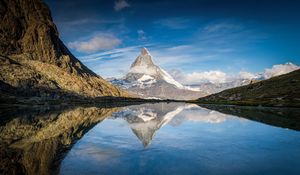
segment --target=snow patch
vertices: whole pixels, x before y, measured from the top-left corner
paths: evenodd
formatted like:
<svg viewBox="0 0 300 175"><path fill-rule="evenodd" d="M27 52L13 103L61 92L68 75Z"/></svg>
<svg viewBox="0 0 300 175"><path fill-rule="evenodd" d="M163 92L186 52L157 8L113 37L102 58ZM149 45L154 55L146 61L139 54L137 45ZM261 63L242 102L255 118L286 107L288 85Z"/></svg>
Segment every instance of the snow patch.
<svg viewBox="0 0 300 175"><path fill-rule="evenodd" d="M144 74L144 75L133 83L134 86L139 86L137 87L143 88L148 87L155 83L156 83L156 79L151 76L147 75Z"/></svg>
<svg viewBox="0 0 300 175"><path fill-rule="evenodd" d="M158 116L157 115L157 114L149 110L146 110L142 108L142 110L141 108L137 115L137 117L141 119L145 122L150 121Z"/></svg>
<svg viewBox="0 0 300 175"><path fill-rule="evenodd" d="M161 98L155 97L147 97L143 99L150 99L159 100L163 100Z"/></svg>
<svg viewBox="0 0 300 175"><path fill-rule="evenodd" d="M199 87L198 88L194 88L189 86L185 86L183 87L187 90L194 91L201 91Z"/></svg>
<svg viewBox="0 0 300 175"><path fill-rule="evenodd" d="M144 74L142 77L137 80L137 81L142 82L154 80L155 79L151 76L147 75Z"/></svg>

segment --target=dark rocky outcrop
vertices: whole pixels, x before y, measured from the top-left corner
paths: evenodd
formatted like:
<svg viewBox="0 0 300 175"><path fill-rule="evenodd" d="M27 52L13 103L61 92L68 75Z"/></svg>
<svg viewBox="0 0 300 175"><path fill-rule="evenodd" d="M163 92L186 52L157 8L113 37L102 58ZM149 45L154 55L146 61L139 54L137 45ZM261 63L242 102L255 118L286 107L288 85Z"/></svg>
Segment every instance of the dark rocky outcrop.
<svg viewBox="0 0 300 175"><path fill-rule="evenodd" d="M44 93L48 93L44 90L55 91L61 91L86 97L109 96L127 96L127 93L110 84L90 70L74 57L59 38L59 34L51 16L49 9L46 4L39 0L0 0L0 66L1 70L0 74L1 90L5 89L1 84L6 84L15 88L22 89L25 94L29 90L36 92L35 96L39 96Z"/></svg>

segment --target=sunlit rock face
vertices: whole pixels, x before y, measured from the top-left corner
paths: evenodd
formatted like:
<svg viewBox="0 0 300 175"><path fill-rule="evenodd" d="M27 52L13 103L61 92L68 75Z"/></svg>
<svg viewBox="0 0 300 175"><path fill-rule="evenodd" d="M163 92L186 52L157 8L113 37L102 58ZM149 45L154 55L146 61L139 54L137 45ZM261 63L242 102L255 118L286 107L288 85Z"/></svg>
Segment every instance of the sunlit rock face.
<svg viewBox="0 0 300 175"><path fill-rule="evenodd" d="M0 74L0 91L7 94L11 89L16 88L24 95L31 96L41 96L55 99L55 95L61 95L50 92L63 91L73 95L77 95L90 97L103 96L126 96L127 93L115 87L90 70L77 59L70 52L60 39L57 29L52 19L51 14L46 4L39 0L1 0L0 3L0 65L1 69Z"/></svg>
<svg viewBox="0 0 300 175"><path fill-rule="evenodd" d="M146 98L176 99L181 100L195 99L195 98L204 96L206 94L201 91L197 89L194 89L184 86L178 82L168 73L159 66L154 63L152 56L146 48L142 48L141 52L132 64L129 71L123 78L119 79L113 79L109 81L114 84L139 95L140 96Z"/></svg>
<svg viewBox="0 0 300 175"><path fill-rule="evenodd" d="M87 131L110 115L118 110L118 108L79 107L67 110L42 114L27 114L15 117L0 126L0 157L1 155L0 170L1 174L57 174L59 169L60 163L73 144L84 135Z"/></svg>

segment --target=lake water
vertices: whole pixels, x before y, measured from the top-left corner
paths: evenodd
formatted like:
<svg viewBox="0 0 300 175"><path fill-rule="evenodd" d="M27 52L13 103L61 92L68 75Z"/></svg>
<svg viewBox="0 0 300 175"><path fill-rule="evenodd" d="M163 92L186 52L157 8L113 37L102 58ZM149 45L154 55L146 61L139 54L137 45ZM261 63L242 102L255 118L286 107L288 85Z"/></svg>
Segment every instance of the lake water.
<svg viewBox="0 0 300 175"><path fill-rule="evenodd" d="M1 136L1 169L0 174L80 174L168 174L226 174L230 175L237 174L282 174L295 175L300 174L300 111L296 109L287 109L229 106L216 106L210 105L203 107L194 104L176 103L157 103L108 108L94 107L77 107L55 110L49 109L30 112L10 112L2 113L3 119L0 126Z"/></svg>

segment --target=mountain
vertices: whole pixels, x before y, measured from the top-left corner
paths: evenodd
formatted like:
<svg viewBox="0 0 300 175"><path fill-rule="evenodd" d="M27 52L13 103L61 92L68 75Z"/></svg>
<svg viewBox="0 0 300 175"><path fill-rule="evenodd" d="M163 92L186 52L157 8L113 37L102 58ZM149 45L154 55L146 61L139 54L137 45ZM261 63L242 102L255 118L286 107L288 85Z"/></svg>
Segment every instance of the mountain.
<svg viewBox="0 0 300 175"><path fill-rule="evenodd" d="M207 96L196 100L196 102L201 103L216 103L227 104L250 105L277 106L281 106L300 107L300 69L283 75L278 76L265 80L260 81L255 83L244 86L239 87L226 90L219 93Z"/></svg>
<svg viewBox="0 0 300 175"><path fill-rule="evenodd" d="M148 50L142 47L140 55L136 59L131 66L129 71L126 76L120 79L111 79L110 82L125 89L134 93L136 93L142 97L147 98L175 99L180 100L194 99L202 96L207 95L199 90L194 89L184 86L175 80L174 81L173 77L160 67L154 64L152 57Z"/></svg>
<svg viewBox="0 0 300 175"><path fill-rule="evenodd" d="M39 0L0 0L0 64L1 68L0 77L0 93L3 98L10 98L13 96L20 96L56 99L64 97L69 97L80 96L87 97L110 96L127 96L126 92L112 85L86 67L77 59L71 53L59 38L59 34L55 25L53 22L50 11L46 4Z"/></svg>
<svg viewBox="0 0 300 175"><path fill-rule="evenodd" d="M156 132L162 127L167 124L171 121L180 113L185 110L195 106L194 104L170 103L157 103L153 104L146 104L131 106L111 115L113 119L120 118L124 119L128 124L132 131L142 143L145 148L150 144L154 137Z"/></svg>
<svg viewBox="0 0 300 175"><path fill-rule="evenodd" d="M200 89L207 94L214 94L222 91L228 89L241 86L247 85L256 81L258 81L259 80L251 79L236 79L231 81L223 83L211 83L213 82L202 83L197 85L189 86L191 87Z"/></svg>

